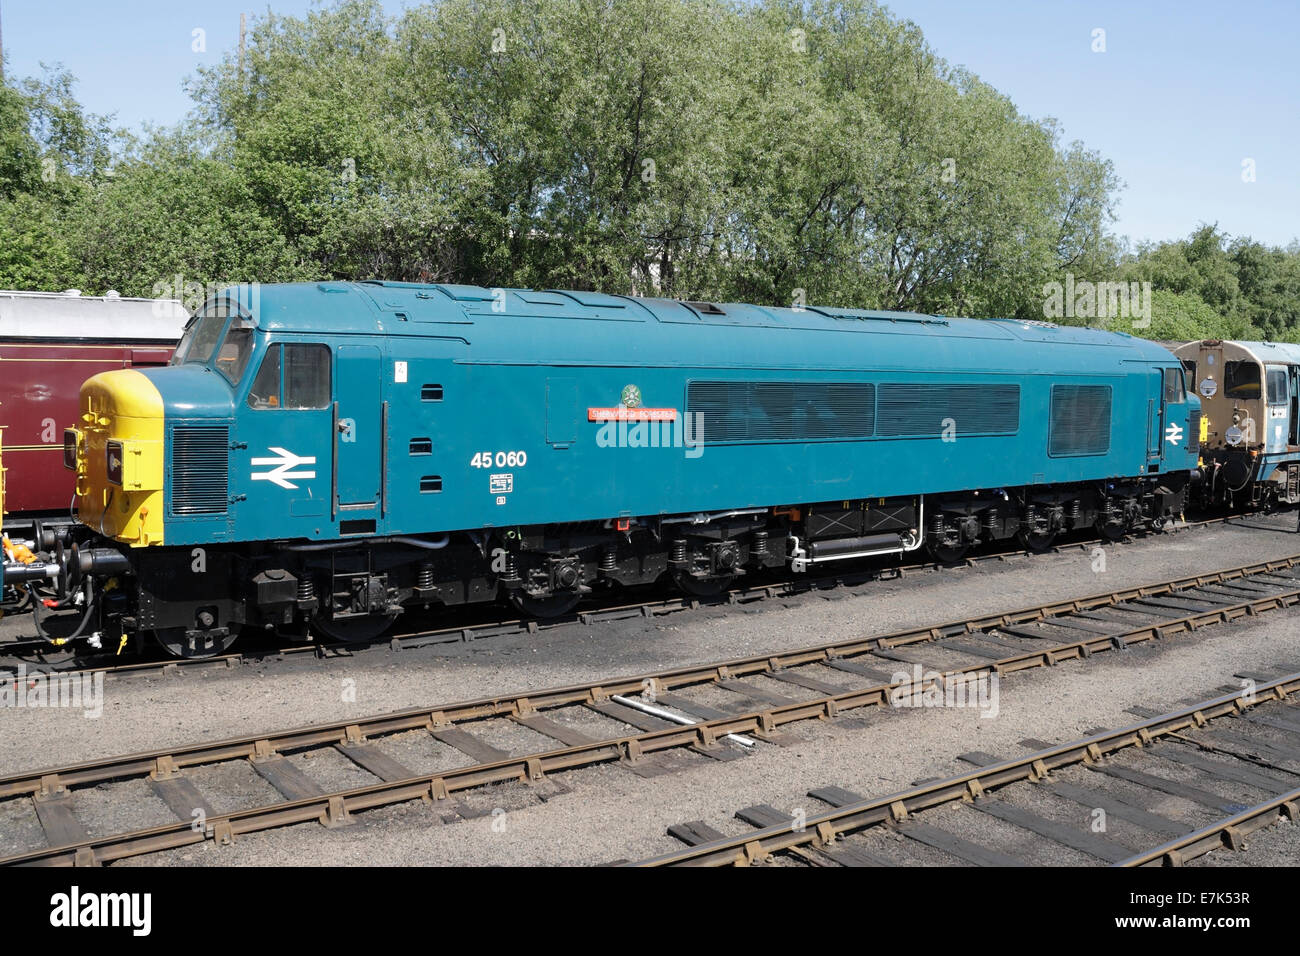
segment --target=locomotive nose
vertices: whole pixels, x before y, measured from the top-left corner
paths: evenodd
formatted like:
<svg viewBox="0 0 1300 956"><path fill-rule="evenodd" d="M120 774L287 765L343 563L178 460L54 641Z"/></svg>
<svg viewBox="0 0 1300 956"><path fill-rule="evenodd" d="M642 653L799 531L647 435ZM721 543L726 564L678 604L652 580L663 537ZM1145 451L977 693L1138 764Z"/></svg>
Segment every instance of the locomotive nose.
<svg viewBox="0 0 1300 956"><path fill-rule="evenodd" d="M77 472L76 505L79 519L110 537L137 546L162 543L162 518L164 411L163 398L149 378L136 370L124 369L101 373L87 380L81 388L79 405L81 412L77 425L65 434L65 465Z"/></svg>

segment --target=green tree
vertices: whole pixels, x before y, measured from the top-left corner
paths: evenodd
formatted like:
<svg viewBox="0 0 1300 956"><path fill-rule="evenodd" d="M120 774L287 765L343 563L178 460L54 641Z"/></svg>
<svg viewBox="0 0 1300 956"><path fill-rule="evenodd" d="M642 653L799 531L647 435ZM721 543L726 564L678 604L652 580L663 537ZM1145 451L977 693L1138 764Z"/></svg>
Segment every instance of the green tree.
<svg viewBox="0 0 1300 956"><path fill-rule="evenodd" d="M31 114L28 99L19 91L8 86L0 86L0 198L11 199L18 194L32 192L40 188L40 146L31 133Z"/></svg>
<svg viewBox="0 0 1300 956"><path fill-rule="evenodd" d="M441 127L434 104L401 102L405 65L400 63L380 4L351 0L300 19L269 14L252 29L244 75L230 57L218 68L202 71L194 89L205 128L230 144L228 161L257 206L280 233L322 275L340 277L453 278L455 264L446 247L446 237L463 184L449 173L450 137Z"/></svg>
<svg viewBox="0 0 1300 956"><path fill-rule="evenodd" d="M182 282L266 282L317 278L320 274L300 256L258 204L248 183L230 163L220 158L194 154L181 136L159 136L135 158L122 161L112 179L85 196L68 217L67 226L85 288L101 292L110 287L129 295L171 295L178 275Z"/></svg>

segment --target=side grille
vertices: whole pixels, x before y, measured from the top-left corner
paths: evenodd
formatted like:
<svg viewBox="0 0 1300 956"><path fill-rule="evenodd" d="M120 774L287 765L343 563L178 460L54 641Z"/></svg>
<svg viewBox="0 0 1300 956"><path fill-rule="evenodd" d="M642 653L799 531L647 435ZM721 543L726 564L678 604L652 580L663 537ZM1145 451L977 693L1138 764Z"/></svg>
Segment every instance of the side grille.
<svg viewBox="0 0 1300 956"><path fill-rule="evenodd" d="M1052 387L1049 437L1049 455L1056 457L1103 455L1109 451L1111 423L1112 390L1110 386L1076 385L1056 385Z"/></svg>
<svg viewBox="0 0 1300 956"><path fill-rule="evenodd" d="M172 434L171 463L171 512L176 515L223 514L227 512L228 494L228 465L229 455L228 428L224 426L176 426Z"/></svg>
<svg viewBox="0 0 1300 956"><path fill-rule="evenodd" d="M879 391L877 434L890 437L928 437L1003 434L1016 434L1019 424L1020 393L1018 385L970 384L946 385L918 384L881 384Z"/></svg>
<svg viewBox="0 0 1300 956"><path fill-rule="evenodd" d="M873 435L875 386L863 383L703 382L693 382L688 385L687 412L701 415L696 433L707 443L740 441L767 442L865 438Z"/></svg>
<svg viewBox="0 0 1300 956"><path fill-rule="evenodd" d="M1187 440L1187 448L1190 453L1195 454L1199 454L1199 437L1201 418L1201 413L1198 411L1194 411L1189 414Z"/></svg>

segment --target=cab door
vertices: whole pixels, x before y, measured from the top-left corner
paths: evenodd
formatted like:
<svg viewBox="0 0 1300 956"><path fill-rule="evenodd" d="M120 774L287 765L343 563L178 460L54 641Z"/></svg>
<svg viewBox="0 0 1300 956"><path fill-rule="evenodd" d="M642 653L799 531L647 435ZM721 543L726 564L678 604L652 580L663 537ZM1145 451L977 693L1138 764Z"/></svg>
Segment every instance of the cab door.
<svg viewBox="0 0 1300 956"><path fill-rule="evenodd" d="M1162 456L1162 447L1164 443L1164 370L1156 368L1151 370L1148 376L1147 401L1148 432L1147 455L1147 471L1158 471Z"/></svg>
<svg viewBox="0 0 1300 956"><path fill-rule="evenodd" d="M1176 469L1189 466L1185 456L1199 453L1199 431L1194 434L1191 429L1199 427L1199 415L1193 420L1185 382L1185 369L1180 366L1163 369L1162 414L1162 457L1166 467Z"/></svg>
<svg viewBox="0 0 1300 956"><path fill-rule="evenodd" d="M1184 381L1184 370L1181 366L1151 369L1151 390L1148 402L1148 471L1159 471L1163 467L1176 469L1186 467L1186 456L1197 449L1199 436L1190 435L1188 429L1192 426L1188 401Z"/></svg>
<svg viewBox="0 0 1300 956"><path fill-rule="evenodd" d="M331 406L331 349L322 343L276 342L269 345L259 359L243 402L237 408L235 452L244 464L231 467L234 474L242 476L240 488L248 503L240 508L240 522L248 522L241 536L253 539L270 536L321 538L333 536L329 520L329 482Z"/></svg>
<svg viewBox="0 0 1300 956"><path fill-rule="evenodd" d="M334 507L341 533L374 533L384 508L382 492L387 408L382 399L381 352L375 345L344 345L337 348L333 412L334 473L333 478Z"/></svg>
<svg viewBox="0 0 1300 956"><path fill-rule="evenodd" d="M1289 404L1289 427L1287 440L1289 445L1294 446L1300 444L1300 434L1298 434L1298 423L1300 423L1300 366L1292 365L1288 367Z"/></svg>
<svg viewBox="0 0 1300 956"><path fill-rule="evenodd" d="M1265 451L1269 453L1284 452L1291 434L1290 372L1287 366L1266 365L1264 386L1266 415Z"/></svg>

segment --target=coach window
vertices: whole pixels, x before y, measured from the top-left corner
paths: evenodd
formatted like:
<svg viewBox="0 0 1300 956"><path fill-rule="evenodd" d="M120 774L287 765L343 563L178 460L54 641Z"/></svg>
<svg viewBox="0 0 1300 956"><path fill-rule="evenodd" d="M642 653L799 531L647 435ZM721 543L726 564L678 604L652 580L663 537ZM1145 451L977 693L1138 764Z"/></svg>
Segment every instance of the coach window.
<svg viewBox="0 0 1300 956"><path fill-rule="evenodd" d="M1260 367L1256 362L1242 360L1226 362L1224 368L1224 392L1226 397L1240 399L1257 399L1261 397Z"/></svg>
<svg viewBox="0 0 1300 956"><path fill-rule="evenodd" d="M1267 391L1269 405L1283 405L1288 401L1287 380L1287 369L1268 367L1267 372Z"/></svg>
<svg viewBox="0 0 1300 956"><path fill-rule="evenodd" d="M291 343L273 345L269 347L250 388L248 402L253 409L319 409L329 407L331 393L329 348L324 345Z"/></svg>
<svg viewBox="0 0 1300 956"><path fill-rule="evenodd" d="M1185 401L1185 396L1183 378L1183 372L1182 368L1164 369L1164 403L1169 404L1177 404Z"/></svg>

